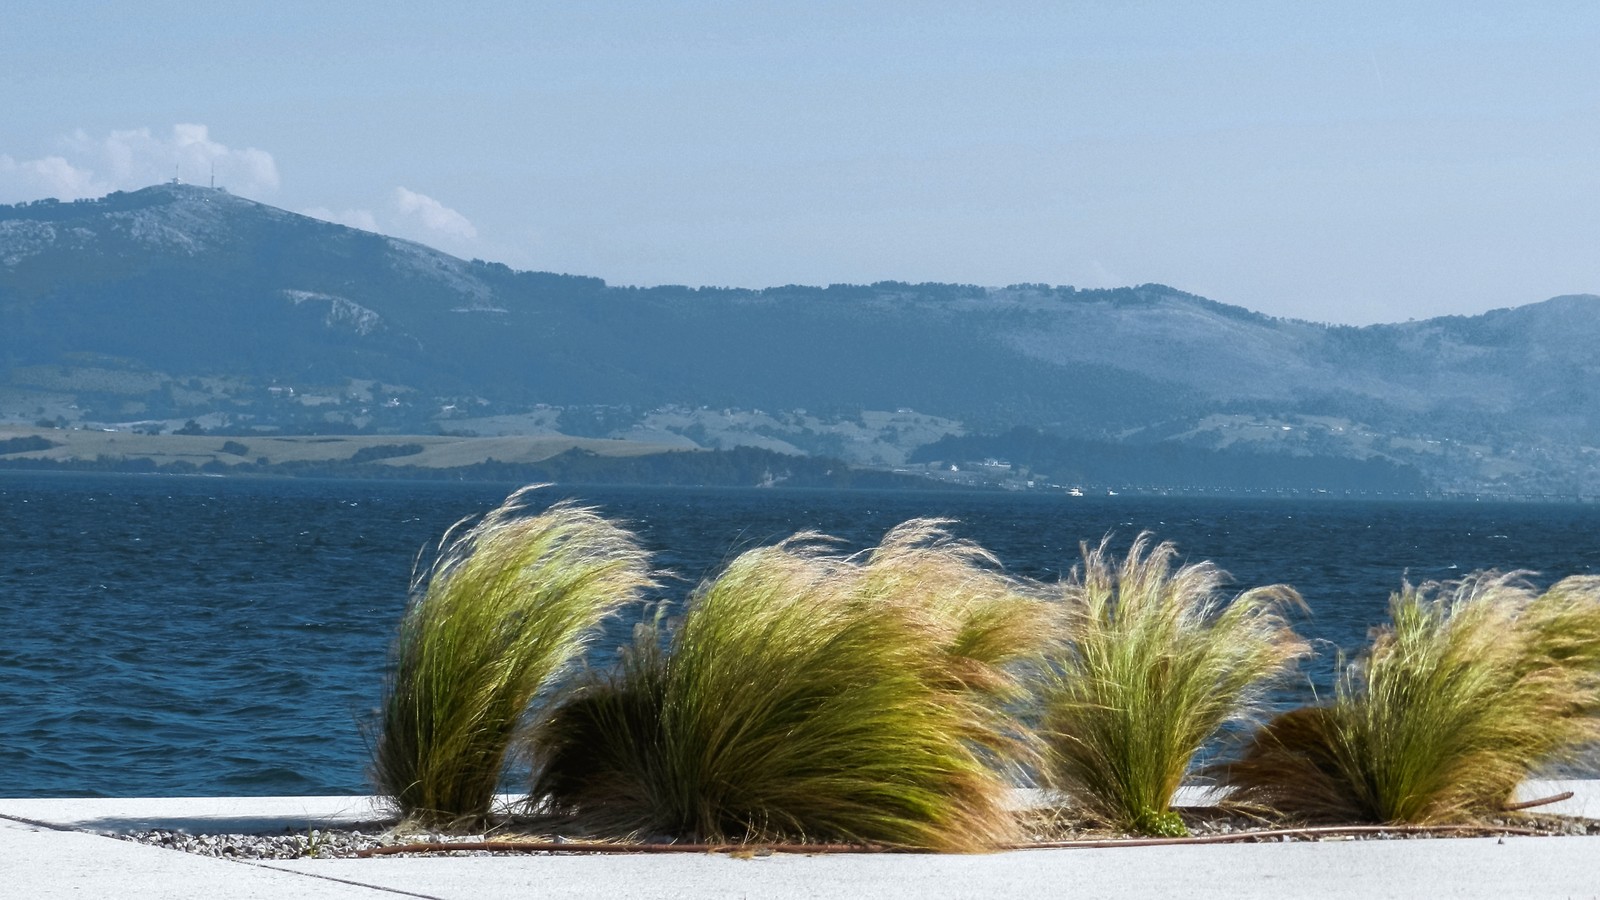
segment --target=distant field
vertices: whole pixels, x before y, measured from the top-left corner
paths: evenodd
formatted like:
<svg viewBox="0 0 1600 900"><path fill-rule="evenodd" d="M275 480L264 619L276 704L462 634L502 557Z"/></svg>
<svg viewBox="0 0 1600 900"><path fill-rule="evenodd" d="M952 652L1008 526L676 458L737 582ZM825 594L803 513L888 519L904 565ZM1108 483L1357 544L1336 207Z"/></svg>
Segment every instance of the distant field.
<svg viewBox="0 0 1600 900"><path fill-rule="evenodd" d="M58 445L48 449L4 454L3 459L96 460L102 458L127 460L148 459L161 466L184 460L198 467L215 460L229 466L244 463L346 463L365 450L368 455L381 455L407 445L419 445L422 451L373 460L377 465L452 468L474 465L491 459L508 463L535 463L575 448L610 457L626 457L683 450L674 446L647 442L557 436L449 437L433 435L288 436L147 435L128 432L83 431L0 425L0 442L37 435Z"/></svg>

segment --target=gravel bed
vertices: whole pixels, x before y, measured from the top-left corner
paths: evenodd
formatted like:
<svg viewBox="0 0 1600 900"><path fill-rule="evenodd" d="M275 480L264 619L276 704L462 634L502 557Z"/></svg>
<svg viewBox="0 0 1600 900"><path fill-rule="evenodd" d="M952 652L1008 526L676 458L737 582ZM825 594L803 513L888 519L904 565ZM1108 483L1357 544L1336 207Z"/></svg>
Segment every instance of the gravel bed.
<svg viewBox="0 0 1600 900"><path fill-rule="evenodd" d="M314 828L265 834L195 834L170 830L153 830L105 835L144 844L211 857L250 860L353 857L362 850L416 843L460 843L524 839L563 843L570 838L515 833L451 834L423 831L321 829ZM1495 827L1535 829L1546 835L1600 835L1600 820L1552 816L1528 816L1491 821L1484 828L1490 834ZM1284 827L1241 816L1210 813L1184 816L1191 836L1246 834ZM1406 834L1399 831L1342 835L1279 836L1269 840L1336 840L1448 839L1450 834ZM1042 841L1113 839L1126 836L1058 824L1047 832L1036 831L1033 838ZM463 850L447 854L457 856L525 855L479 850ZM408 856L424 854L394 854Z"/></svg>
<svg viewBox="0 0 1600 900"><path fill-rule="evenodd" d="M128 833L106 833L109 836L153 846L213 857L252 860L355 857L360 851L387 846L416 843L469 843L497 839L504 836L479 834L449 834L430 832L363 831L332 828L313 828L264 834L255 833L191 834L183 831L153 830ZM485 851L464 851L447 855L478 856L496 855Z"/></svg>
<svg viewBox="0 0 1600 900"><path fill-rule="evenodd" d="M180 831L158 829L128 833L112 833L107 835L139 843L211 857L255 860L350 857L361 850L382 846L387 842L379 835L366 833L359 830L313 829L266 834L192 834Z"/></svg>

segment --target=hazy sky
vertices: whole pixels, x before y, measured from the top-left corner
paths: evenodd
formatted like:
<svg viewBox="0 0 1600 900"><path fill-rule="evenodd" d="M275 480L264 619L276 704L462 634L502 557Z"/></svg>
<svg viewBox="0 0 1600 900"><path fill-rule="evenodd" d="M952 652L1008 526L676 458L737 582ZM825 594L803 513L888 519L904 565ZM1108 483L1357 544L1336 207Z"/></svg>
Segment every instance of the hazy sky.
<svg viewBox="0 0 1600 900"><path fill-rule="evenodd" d="M1600 289L1600 3L1418 2L796 2L481 3L475 2L71 3L10 2L0 59L0 201L93 196L173 178L218 184L276 206L419 240L459 255L604 278L613 283L760 286L891 280L1115 286L1155 281L1272 314L1355 324L1485 310Z"/></svg>

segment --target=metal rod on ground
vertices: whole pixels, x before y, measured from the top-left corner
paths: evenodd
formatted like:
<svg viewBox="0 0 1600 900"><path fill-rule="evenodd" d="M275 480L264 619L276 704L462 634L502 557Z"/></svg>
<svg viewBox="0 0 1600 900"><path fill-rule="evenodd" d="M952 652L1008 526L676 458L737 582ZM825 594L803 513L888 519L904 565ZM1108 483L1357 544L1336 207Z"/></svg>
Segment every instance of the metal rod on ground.
<svg viewBox="0 0 1600 900"><path fill-rule="evenodd" d="M475 841L471 842L425 842L369 848L358 851L355 855L362 858L381 855L462 851L517 852L530 853L593 853L600 854L731 853L852 854L896 852L920 852L878 846L847 844L673 844L660 843L636 844L590 842L516 841Z"/></svg>
<svg viewBox="0 0 1600 900"><path fill-rule="evenodd" d="M1357 825L1353 826L1318 826L1228 833L1222 834L1161 838L1096 839L1030 843L1014 845L1006 849L1096 849L1120 847L1140 847L1193 844L1242 843L1285 838L1310 838L1330 836L1372 834L1467 834L1537 836L1543 833L1535 829L1511 827L1468 825Z"/></svg>
<svg viewBox="0 0 1600 900"><path fill-rule="evenodd" d="M1504 807L1504 811L1519 811L1552 804L1570 799L1574 796L1574 791L1568 791L1557 794L1532 800L1508 804Z"/></svg>
<svg viewBox="0 0 1600 900"><path fill-rule="evenodd" d="M370 848L356 852L358 857L412 853L469 852L572 853L625 854L707 853L865 854L926 851L853 844L637 844L535 841L477 841L473 842L426 842ZM1367 834L1464 834L1538 836L1543 832L1528 828L1469 825L1366 825L1362 826L1321 826L1181 837L1151 838L1097 839L1009 844L1000 850L1054 849L1101 849L1196 844L1241 843L1269 840Z"/></svg>

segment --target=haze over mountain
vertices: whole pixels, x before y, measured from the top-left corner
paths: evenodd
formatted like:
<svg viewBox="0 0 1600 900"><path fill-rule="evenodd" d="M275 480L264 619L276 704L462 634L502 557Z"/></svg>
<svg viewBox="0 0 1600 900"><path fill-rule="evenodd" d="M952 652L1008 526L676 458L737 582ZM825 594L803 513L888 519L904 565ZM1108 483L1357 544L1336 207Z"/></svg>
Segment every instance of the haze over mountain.
<svg viewBox="0 0 1600 900"><path fill-rule="evenodd" d="M917 462L964 462L923 449L945 438L987 434L989 443L941 444L948 454L1000 451L1043 473L1040 440L1124 448L1151 447L1238 460L1246 452L1266 468L1290 460L1340 460L1369 474L1416 470L1401 482L1452 491L1576 496L1600 489L1600 374L1592 350L1600 341L1600 296L1572 296L1486 314L1357 328L1272 318L1158 285L1102 290L897 283L744 289L609 286L599 278L519 271L287 212L213 189L171 184L69 204L45 200L0 209L0 422L175 430L189 420L217 433L551 433L637 438L687 447L754 446L888 467ZM1148 484L1181 487L1172 474L1151 473Z"/></svg>

